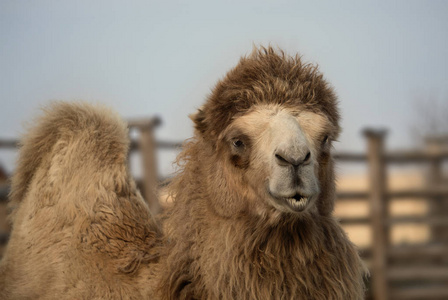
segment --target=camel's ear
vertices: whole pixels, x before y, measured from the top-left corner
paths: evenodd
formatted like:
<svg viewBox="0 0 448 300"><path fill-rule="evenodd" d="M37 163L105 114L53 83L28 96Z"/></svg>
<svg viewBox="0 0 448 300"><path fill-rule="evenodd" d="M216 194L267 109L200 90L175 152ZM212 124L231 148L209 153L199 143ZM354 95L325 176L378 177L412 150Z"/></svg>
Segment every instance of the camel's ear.
<svg viewBox="0 0 448 300"><path fill-rule="evenodd" d="M205 132L207 128L206 121L205 123L206 116L205 118L205 113L202 108L199 108L196 113L191 114L189 117L194 123L195 125L196 130L198 130L201 134Z"/></svg>

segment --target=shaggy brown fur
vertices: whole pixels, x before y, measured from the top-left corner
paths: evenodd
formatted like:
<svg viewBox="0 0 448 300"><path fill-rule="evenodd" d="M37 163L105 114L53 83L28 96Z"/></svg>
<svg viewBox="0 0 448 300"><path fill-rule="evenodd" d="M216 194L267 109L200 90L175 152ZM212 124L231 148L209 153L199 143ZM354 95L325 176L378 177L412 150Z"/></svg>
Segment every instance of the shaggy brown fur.
<svg viewBox="0 0 448 300"><path fill-rule="evenodd" d="M159 237L159 231L153 221L149 211L127 170L127 153L129 144L126 126L116 114L104 108L96 108L82 104L69 104L59 103L52 107L23 140L18 166L12 181L12 189L10 205L14 208L11 217L13 224L12 234L4 257L0 265L0 299L141 299L150 292L149 278L153 276L148 265L157 260L156 244Z"/></svg>
<svg viewBox="0 0 448 300"><path fill-rule="evenodd" d="M251 187L245 174L250 168L231 163L232 154L222 136L232 122L250 112L255 106L272 104L294 110L315 112L327 116L333 128L332 139L339 133L339 117L334 94L315 67L303 64L299 57L292 58L271 49L262 49L242 60L216 87L203 108L193 118L197 130L193 139L185 145L183 151L178 159L183 168L170 185L176 202L167 215L165 225L168 242L161 275L160 295L166 299L362 299L364 295L363 277L364 269L356 249L332 216L335 195L333 163L328 150L320 152L318 174L321 190L317 203L318 210L309 210L301 214L279 213L267 206L259 196L252 197Z"/></svg>
<svg viewBox="0 0 448 300"><path fill-rule="evenodd" d="M24 140L16 173L13 179L11 199L13 230L6 254L0 265L0 299L140 299L145 298L168 299L363 299L363 267L356 250L332 216L335 195L333 163L330 154L331 142L339 133L339 118L334 94L315 67L302 64L299 57L290 58L269 48L259 50L241 61L217 86L202 109L192 117L196 127L195 135L186 145L178 159L181 169L169 187L176 202L163 216L163 236L159 231L126 168L128 141L125 126L112 112L83 105L59 104L53 107ZM317 179L320 191L305 211L291 212L277 209L264 193L265 178L270 176L266 166L260 160L260 148L264 147L257 127L269 126L268 114L292 118L293 128L303 128L312 156L308 167Z"/></svg>

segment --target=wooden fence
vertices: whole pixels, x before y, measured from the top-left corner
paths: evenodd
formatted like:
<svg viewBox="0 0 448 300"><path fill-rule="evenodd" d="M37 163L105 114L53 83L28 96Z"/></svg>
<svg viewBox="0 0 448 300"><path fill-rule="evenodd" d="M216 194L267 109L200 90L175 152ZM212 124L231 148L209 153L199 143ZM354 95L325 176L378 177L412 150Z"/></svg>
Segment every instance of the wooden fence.
<svg viewBox="0 0 448 300"><path fill-rule="evenodd" d="M383 300L388 299L448 299L448 185L442 174L442 163L448 160L448 151L442 149L432 152L422 151L385 152L385 131L366 130L364 134L367 140L367 154L352 154L344 153L336 154L335 158L341 162L362 162L368 164L369 190L365 192L352 192L338 193L338 199L368 199L370 206L370 216L366 218L344 218L340 220L342 224L367 224L371 226L373 238L371 247L362 251L364 258L370 261L371 281L370 294L373 299ZM387 180L389 167L396 165L411 165L414 164L428 164L431 169L431 176L425 189L419 190L411 189L392 192L388 190ZM426 244L397 246L391 244L391 227L400 224L411 224L409 223L427 224L431 229L431 239ZM402 198L424 198L430 206L429 215L422 217L394 217L389 214L388 204L391 200Z"/></svg>
<svg viewBox="0 0 448 300"><path fill-rule="evenodd" d="M361 192L337 192L338 199L358 201L362 198L370 204L370 217L340 218L341 225L365 224L372 228L373 242L370 248L362 249L363 257L370 262L371 282L369 289L370 297L377 300L396 299L448 299L448 229L448 184L429 185L424 190L404 190L392 192L387 188L388 166L400 164L429 164L432 168L431 182L443 182L441 167L443 162L448 160L448 151L413 151L385 152L386 131L365 130L364 135L366 139L367 153L336 153L334 156L338 163L355 162L368 164L369 190ZM154 138L154 128L161 122L157 117L152 119L134 120L129 121L129 127L139 130L139 139L131 142L131 152L138 150L142 157L143 175L140 186L143 194L151 209L155 213L159 212L161 207L157 197L159 184L157 165L156 149L166 149L179 148L182 143L156 142ZM432 240L424 245L395 246L390 244L390 230L392 226L403 223L413 223L428 224L432 229ZM430 202L432 208L429 215L424 217L392 217L388 212L388 204L391 199L405 198L420 197ZM17 144L15 141L0 141L0 147L15 148ZM0 186L0 202L7 197L7 186ZM8 239L6 233L0 233L0 245Z"/></svg>

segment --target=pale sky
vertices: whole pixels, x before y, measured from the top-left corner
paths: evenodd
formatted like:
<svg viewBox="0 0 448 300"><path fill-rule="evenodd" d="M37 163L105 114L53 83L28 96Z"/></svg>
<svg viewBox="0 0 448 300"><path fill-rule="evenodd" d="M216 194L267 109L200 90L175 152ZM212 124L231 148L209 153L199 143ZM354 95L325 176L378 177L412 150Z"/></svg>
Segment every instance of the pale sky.
<svg viewBox="0 0 448 300"><path fill-rule="evenodd" d="M415 144L410 130L413 120L419 117L413 104L415 98L428 96L448 102L448 1L174 1L35 1L0 0L0 138L17 138L23 130L23 124L38 113L38 109L53 99L66 100L83 100L105 103L119 111L124 118L143 117L159 115L164 123L157 131L157 139L178 141L192 136L192 125L187 116L201 105L216 82L238 62L240 56L250 54L253 45L278 46L290 54L300 53L305 61L319 64L320 69L339 95L343 132L336 150L363 151L365 144L360 132L366 126L390 129L387 142L388 148L403 148ZM169 173L173 154L161 153L161 173ZM12 167L14 156L8 151L0 150L0 163Z"/></svg>

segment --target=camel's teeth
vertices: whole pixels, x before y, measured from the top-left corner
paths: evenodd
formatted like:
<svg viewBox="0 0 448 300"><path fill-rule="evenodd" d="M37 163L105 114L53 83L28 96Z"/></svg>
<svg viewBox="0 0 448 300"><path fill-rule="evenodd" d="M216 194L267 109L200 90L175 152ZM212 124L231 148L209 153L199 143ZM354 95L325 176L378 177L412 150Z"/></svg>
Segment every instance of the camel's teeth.
<svg viewBox="0 0 448 300"><path fill-rule="evenodd" d="M292 208L299 210L303 210L306 206L308 202L309 198L307 197L303 197L303 196L299 198L301 199L296 200L298 199L294 198L286 198L287 201Z"/></svg>

